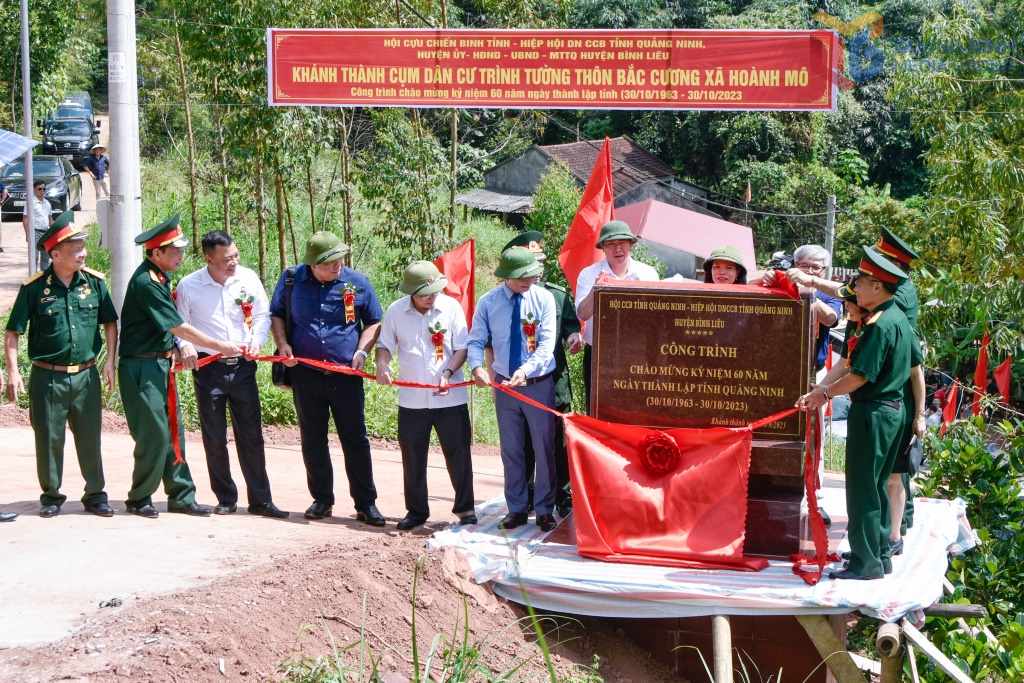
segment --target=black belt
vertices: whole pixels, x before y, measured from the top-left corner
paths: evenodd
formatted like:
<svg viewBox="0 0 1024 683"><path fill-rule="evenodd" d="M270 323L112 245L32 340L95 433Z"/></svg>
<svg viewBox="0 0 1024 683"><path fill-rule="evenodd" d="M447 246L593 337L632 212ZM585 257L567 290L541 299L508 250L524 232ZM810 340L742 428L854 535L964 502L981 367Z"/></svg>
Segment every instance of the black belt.
<svg viewBox="0 0 1024 683"><path fill-rule="evenodd" d="M32 360L33 365L42 369L51 371L74 374L93 366L96 362L95 358L80 364L67 366L55 365L39 361Z"/></svg>
<svg viewBox="0 0 1024 683"><path fill-rule="evenodd" d="M526 379L521 386L530 386L544 381L552 377L554 373L553 371L539 377ZM501 382L507 381L509 378L503 376L499 374L496 374L496 381Z"/></svg>
<svg viewBox="0 0 1024 683"><path fill-rule="evenodd" d="M232 357L217 357L214 362L226 365L233 366L237 365L242 362L249 359L239 356ZM213 354L203 353L202 352L197 355L201 360L210 356Z"/></svg>
<svg viewBox="0 0 1024 683"><path fill-rule="evenodd" d="M172 350L160 352L151 352L132 354L126 354L126 357L150 359L168 359L172 358Z"/></svg>
<svg viewBox="0 0 1024 683"><path fill-rule="evenodd" d="M851 402L856 403L866 403L871 402L885 405L897 410L900 409L903 404L901 402L876 399L872 399L851 397Z"/></svg>

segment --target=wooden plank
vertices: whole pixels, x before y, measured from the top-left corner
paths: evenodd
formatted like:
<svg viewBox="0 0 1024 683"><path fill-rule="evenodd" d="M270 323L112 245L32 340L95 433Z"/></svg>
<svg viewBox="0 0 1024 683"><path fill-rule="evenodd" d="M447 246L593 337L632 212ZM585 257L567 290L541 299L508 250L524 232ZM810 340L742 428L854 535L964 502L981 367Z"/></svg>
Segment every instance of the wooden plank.
<svg viewBox="0 0 1024 683"><path fill-rule="evenodd" d="M911 683L921 683L917 668L915 652L912 644L908 642L906 644L907 654L910 666L911 674Z"/></svg>
<svg viewBox="0 0 1024 683"><path fill-rule="evenodd" d="M926 656L957 683L976 683L965 674L917 629L905 618L901 621L905 637L923 651Z"/></svg>
<svg viewBox="0 0 1024 683"><path fill-rule="evenodd" d="M985 618L988 614L987 610L983 605L972 604L935 603L923 610L926 616L937 617L966 618Z"/></svg>
<svg viewBox="0 0 1024 683"><path fill-rule="evenodd" d="M826 617L819 615L799 615L795 617L804 629L838 683L863 683L863 676L850 654L839 640Z"/></svg>
<svg viewBox="0 0 1024 683"><path fill-rule="evenodd" d="M899 650L896 656L890 657L883 657L881 661L881 672L880 679L881 683L901 683L903 679L902 650Z"/></svg>
<svg viewBox="0 0 1024 683"><path fill-rule="evenodd" d="M845 647L847 643L847 623L849 618L849 614L833 614L828 617L829 621L841 644ZM826 678L825 683L838 683L831 671L826 666Z"/></svg>
<svg viewBox="0 0 1024 683"><path fill-rule="evenodd" d="M862 671L870 673L879 676L881 675L881 664L873 660L855 653L850 653L850 655L857 667Z"/></svg>
<svg viewBox="0 0 1024 683"><path fill-rule="evenodd" d="M725 615L713 615L712 620L713 654L714 664L714 683L733 683L731 624L729 616Z"/></svg>

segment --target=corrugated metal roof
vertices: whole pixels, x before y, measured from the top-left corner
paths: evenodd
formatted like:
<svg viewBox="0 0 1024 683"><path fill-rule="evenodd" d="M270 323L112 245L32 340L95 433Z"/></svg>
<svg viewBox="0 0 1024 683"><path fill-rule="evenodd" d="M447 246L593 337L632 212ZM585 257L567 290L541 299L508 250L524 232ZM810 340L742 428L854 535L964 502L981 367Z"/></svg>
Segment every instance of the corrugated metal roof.
<svg viewBox="0 0 1024 683"><path fill-rule="evenodd" d="M501 193L481 188L478 188L456 197L456 203L480 210L505 213L530 213L533 209L532 196L524 195Z"/></svg>
<svg viewBox="0 0 1024 683"><path fill-rule="evenodd" d="M610 140L612 161L613 185L617 196L635 187L652 178L674 177L675 172L669 165L638 145L629 137L618 137ZM538 146L542 151L566 165L572 173L584 183L588 181L604 141L596 140L554 145Z"/></svg>

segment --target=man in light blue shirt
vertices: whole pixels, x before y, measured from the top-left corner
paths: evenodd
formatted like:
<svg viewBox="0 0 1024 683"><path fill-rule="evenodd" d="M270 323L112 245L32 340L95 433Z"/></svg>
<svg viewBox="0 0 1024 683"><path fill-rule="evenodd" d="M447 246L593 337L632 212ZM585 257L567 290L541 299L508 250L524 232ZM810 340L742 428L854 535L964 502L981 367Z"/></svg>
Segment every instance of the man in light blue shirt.
<svg viewBox="0 0 1024 683"><path fill-rule="evenodd" d="M485 344L490 337L494 356L495 380L540 404L555 408L555 387L552 375L555 368L556 308L553 296L543 288L533 285L532 278L542 271L542 266L527 248L514 247L504 252L494 275L506 281L478 300L468 344L468 358L474 379L481 388L491 383L484 365ZM524 444L527 426L536 457L536 474L534 506L537 513L536 523L545 532L553 530L556 524L553 514L555 495L554 439L555 415L530 405L501 391L494 390L494 402L498 423L505 482L505 496L509 512L498 526L503 529L515 528L528 522L528 499Z"/></svg>

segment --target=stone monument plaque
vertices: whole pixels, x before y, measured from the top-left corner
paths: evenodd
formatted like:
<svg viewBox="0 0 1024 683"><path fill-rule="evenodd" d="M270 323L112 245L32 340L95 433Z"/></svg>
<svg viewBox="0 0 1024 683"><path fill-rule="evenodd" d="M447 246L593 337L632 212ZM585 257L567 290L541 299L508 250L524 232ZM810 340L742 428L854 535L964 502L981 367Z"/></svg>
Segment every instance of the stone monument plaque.
<svg viewBox="0 0 1024 683"><path fill-rule="evenodd" d="M809 389L812 369L813 333L809 298L797 300L772 295L752 287L713 286L696 283L617 282L595 286L594 345L592 367L592 415L599 419L654 428L683 428L740 427L793 407L797 399ZM744 553L784 558L801 550L802 536L806 536L803 470L804 461L805 413L799 412L754 431L748 487L748 512Z"/></svg>
<svg viewBox="0 0 1024 683"><path fill-rule="evenodd" d="M809 386L811 333L808 299L795 300L762 293L751 287L714 287L697 283L616 282L614 286L596 286L592 397L592 415L603 420L657 428L743 427L755 421L792 407ZM795 414L757 430L756 436L798 440L804 437L804 415Z"/></svg>

